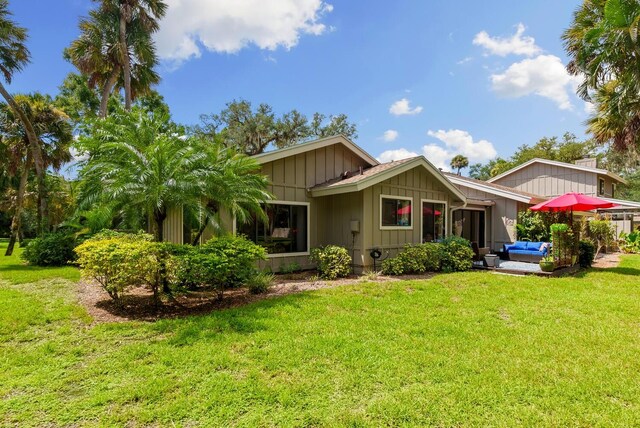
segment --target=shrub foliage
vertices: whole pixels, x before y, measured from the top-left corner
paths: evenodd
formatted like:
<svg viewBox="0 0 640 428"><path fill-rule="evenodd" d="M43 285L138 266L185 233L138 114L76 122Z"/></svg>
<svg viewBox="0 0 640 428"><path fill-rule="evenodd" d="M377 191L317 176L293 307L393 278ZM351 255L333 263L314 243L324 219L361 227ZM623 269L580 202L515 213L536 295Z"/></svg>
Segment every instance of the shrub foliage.
<svg viewBox="0 0 640 428"><path fill-rule="evenodd" d="M445 272L458 272L470 270L473 265L473 260L474 254L469 241L463 238L456 236L447 237L442 243L440 252L441 262L441 269Z"/></svg>
<svg viewBox="0 0 640 428"><path fill-rule="evenodd" d="M76 257L74 250L76 243L75 236L61 232L49 234L41 238L32 239L22 253L22 258L30 264L37 266L62 266L72 263Z"/></svg>
<svg viewBox="0 0 640 428"><path fill-rule="evenodd" d="M352 259L347 249L339 246L329 245L328 246L312 249L310 258L312 262L317 263L317 267L321 278L329 280L335 280L335 279L348 276L351 271Z"/></svg>
<svg viewBox="0 0 640 428"><path fill-rule="evenodd" d="M579 243L579 263L581 267L586 268L591 268L595 255L596 250L594 245L591 241L587 240L581 240Z"/></svg>

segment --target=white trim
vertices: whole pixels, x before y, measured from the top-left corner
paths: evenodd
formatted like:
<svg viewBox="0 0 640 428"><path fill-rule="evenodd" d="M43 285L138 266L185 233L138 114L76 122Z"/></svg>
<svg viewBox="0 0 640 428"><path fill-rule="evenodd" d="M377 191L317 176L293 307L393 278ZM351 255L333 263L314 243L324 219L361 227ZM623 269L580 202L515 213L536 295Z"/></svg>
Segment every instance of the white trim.
<svg viewBox="0 0 640 428"><path fill-rule="evenodd" d="M505 189L497 189L497 188L487 184L473 182L452 176L447 176L452 183L463 187L467 187L478 190L498 196L524 203L532 203L533 197L526 196L518 193L509 191ZM539 196L540 201L546 200L543 196Z"/></svg>
<svg viewBox="0 0 640 428"><path fill-rule="evenodd" d="M399 164L380 173L376 174L354 183L338 184L326 187L311 189L311 192L314 197L347 193L360 191L395 176L410 170L420 165L433 174L435 178L463 202L466 202L466 197L463 192L459 189L438 169L423 156L419 156Z"/></svg>
<svg viewBox="0 0 640 428"><path fill-rule="evenodd" d="M380 230L413 230L414 226L414 217L413 213L414 207L414 202L412 197L401 196L380 194L379 215L379 224ZM409 200L411 204L410 215L410 226L382 226L382 199L401 200Z"/></svg>
<svg viewBox="0 0 640 428"><path fill-rule="evenodd" d="M443 239L448 235L447 228L449 224L448 213L449 213L448 208L448 203L447 201L427 199L420 199L420 220L421 218L420 225L420 243L423 243L424 221L424 208L423 206L426 201L426 203L443 204L445 208L443 214L445 222L444 227L444 234Z"/></svg>
<svg viewBox="0 0 640 428"><path fill-rule="evenodd" d="M310 151L341 143L351 151L373 166L379 165L378 161L344 135L336 135L298 144L282 149L275 150L252 156L258 163L263 164Z"/></svg>
<svg viewBox="0 0 640 428"><path fill-rule="evenodd" d="M608 176L613 179L621 183L626 184L627 182L621 177L607 170L579 165L556 161L553 161L539 158L535 158L527 162L502 173L486 181L492 183L526 167L534 163L539 163L561 167L577 170L599 174Z"/></svg>
<svg viewBox="0 0 640 428"><path fill-rule="evenodd" d="M307 251L303 252L285 253L267 254L267 258L295 257L302 256L310 256L311 224L311 214L310 203L308 202L287 201L281 200L270 200L263 203L266 205L284 205L303 206L307 206Z"/></svg>

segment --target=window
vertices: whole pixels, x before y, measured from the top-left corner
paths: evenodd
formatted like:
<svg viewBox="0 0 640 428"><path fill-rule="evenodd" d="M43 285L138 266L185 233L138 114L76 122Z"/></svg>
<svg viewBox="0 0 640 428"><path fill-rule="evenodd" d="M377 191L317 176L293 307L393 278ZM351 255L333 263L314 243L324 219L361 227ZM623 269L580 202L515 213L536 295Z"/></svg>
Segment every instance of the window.
<svg viewBox="0 0 640 428"><path fill-rule="evenodd" d="M617 186L614 182L612 185L612 189L611 198L615 198L616 196Z"/></svg>
<svg viewBox="0 0 640 428"><path fill-rule="evenodd" d="M412 199L410 198L386 196L381 196L381 228L412 228Z"/></svg>
<svg viewBox="0 0 640 428"><path fill-rule="evenodd" d="M601 178L599 179L599 183L598 194L600 195L604 195L605 191L605 180Z"/></svg>
<svg viewBox="0 0 640 428"><path fill-rule="evenodd" d="M266 224L254 217L252 221L244 225L239 225L238 233L246 236L254 242L266 248L268 255L284 255L309 252L309 204L296 204L284 202L269 202L264 208L268 220Z"/></svg>
<svg viewBox="0 0 640 428"><path fill-rule="evenodd" d="M422 200L422 242L434 242L443 239L445 235L446 206L445 202L430 201Z"/></svg>

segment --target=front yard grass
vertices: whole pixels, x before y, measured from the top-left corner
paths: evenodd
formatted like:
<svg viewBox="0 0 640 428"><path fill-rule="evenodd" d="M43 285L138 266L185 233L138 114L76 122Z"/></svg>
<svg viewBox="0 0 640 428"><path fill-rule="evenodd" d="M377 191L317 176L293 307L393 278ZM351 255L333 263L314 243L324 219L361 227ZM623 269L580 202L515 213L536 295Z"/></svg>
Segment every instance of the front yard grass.
<svg viewBox="0 0 640 428"><path fill-rule="evenodd" d="M33 426L325 426L436 425L629 426L640 425L640 257L625 256L619 268L590 271L575 278L520 278L475 272L437 276L429 280L358 284L264 300L244 307L215 312L208 315L147 323L133 322L93 325L75 299L75 274L72 268L39 271L16 269L14 261L0 260L0 425Z"/></svg>

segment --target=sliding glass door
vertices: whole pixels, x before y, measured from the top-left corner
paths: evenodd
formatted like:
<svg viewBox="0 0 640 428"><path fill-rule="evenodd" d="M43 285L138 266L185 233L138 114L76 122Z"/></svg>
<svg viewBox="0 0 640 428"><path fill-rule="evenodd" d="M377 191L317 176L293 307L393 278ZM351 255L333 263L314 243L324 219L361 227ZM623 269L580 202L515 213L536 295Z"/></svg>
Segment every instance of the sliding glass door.
<svg viewBox="0 0 640 428"><path fill-rule="evenodd" d="M453 218L453 233L458 236L460 236L472 242L476 242L480 248L486 246L486 235L485 210L467 210L463 209L454 211Z"/></svg>

